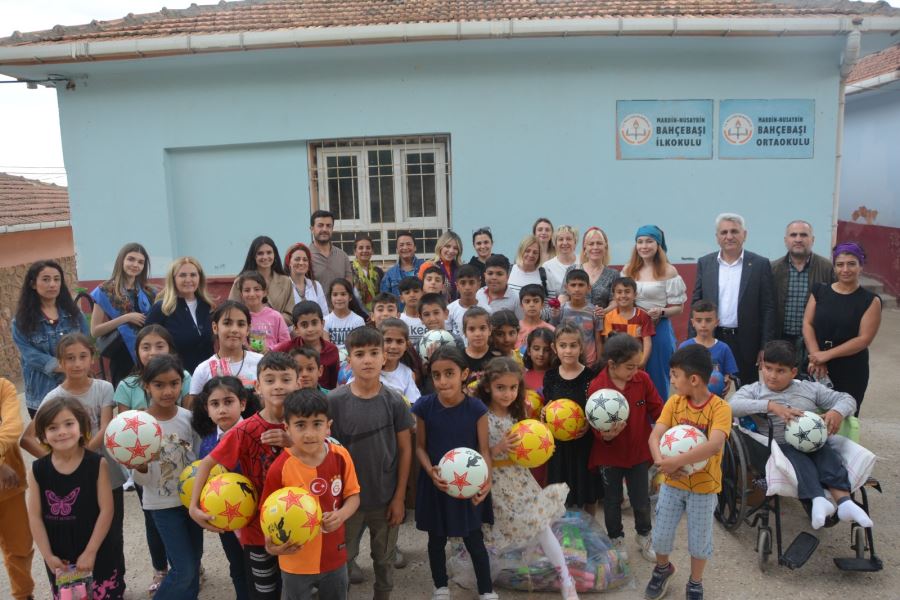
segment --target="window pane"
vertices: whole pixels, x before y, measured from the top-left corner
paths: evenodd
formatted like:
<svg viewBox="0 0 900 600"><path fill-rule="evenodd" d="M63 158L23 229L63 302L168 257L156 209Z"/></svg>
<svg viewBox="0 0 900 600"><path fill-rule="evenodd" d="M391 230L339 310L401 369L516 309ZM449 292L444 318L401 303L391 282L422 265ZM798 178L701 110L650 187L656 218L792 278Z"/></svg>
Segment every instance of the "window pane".
<svg viewBox="0 0 900 600"><path fill-rule="evenodd" d="M334 214L336 220L359 218L358 183L356 174L357 160L356 155L327 156L327 182L329 210Z"/></svg>
<svg viewBox="0 0 900 600"><path fill-rule="evenodd" d="M437 215L435 168L435 153L431 152L411 153L406 154L407 209L409 216L413 218L428 217L433 217Z"/></svg>
<svg viewBox="0 0 900 600"><path fill-rule="evenodd" d="M381 231L340 231L334 230L332 238L332 243L344 251L347 255L353 257L355 250L355 241L357 237L366 235L372 240L373 250L373 255L382 255L382 248Z"/></svg>
<svg viewBox="0 0 900 600"><path fill-rule="evenodd" d="M376 223L395 223L393 168L391 150L369 150L368 155L368 181L369 189L371 222Z"/></svg>
<svg viewBox="0 0 900 600"><path fill-rule="evenodd" d="M410 231L415 238L416 254L423 258L429 258L433 257L437 240L442 234L444 230L438 229L411 229ZM397 255L396 242L398 231L388 231L388 254L393 255Z"/></svg>

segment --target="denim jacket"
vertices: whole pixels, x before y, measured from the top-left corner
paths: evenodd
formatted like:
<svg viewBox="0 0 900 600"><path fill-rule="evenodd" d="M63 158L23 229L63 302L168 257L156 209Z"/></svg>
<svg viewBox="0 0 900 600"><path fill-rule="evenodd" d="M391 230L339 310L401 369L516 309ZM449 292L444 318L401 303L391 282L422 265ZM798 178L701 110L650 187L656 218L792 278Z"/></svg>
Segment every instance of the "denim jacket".
<svg viewBox="0 0 900 600"><path fill-rule="evenodd" d="M55 354L58 341L66 334L79 331L89 336L90 332L84 315L80 314L75 320L60 310L58 323L51 325L47 319L42 316L35 331L28 334L21 333L14 319L12 325L14 342L18 348L25 386L26 405L29 409L36 410L45 396L49 392L62 382L64 376L56 371L58 364Z"/></svg>

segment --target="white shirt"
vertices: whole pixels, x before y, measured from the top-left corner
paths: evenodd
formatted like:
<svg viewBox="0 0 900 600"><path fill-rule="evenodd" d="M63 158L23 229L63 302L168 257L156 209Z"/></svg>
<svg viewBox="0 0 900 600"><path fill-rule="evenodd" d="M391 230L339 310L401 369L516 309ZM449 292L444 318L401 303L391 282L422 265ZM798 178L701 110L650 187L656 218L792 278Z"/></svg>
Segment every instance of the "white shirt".
<svg viewBox="0 0 900 600"><path fill-rule="evenodd" d="M292 279L292 286L294 302L296 304L304 300L316 302L322 310L323 314L328 314L329 310L323 289L319 282L305 278L305 284L302 296Z"/></svg>
<svg viewBox="0 0 900 600"><path fill-rule="evenodd" d="M382 371L380 379L385 385L393 388L406 398L407 401L412 404L416 402L421 395L419 390L415 383L413 372L407 365L400 363L394 371Z"/></svg>
<svg viewBox="0 0 900 600"><path fill-rule="evenodd" d="M197 311L198 301L195 299L190 301L186 301L187 306L196 326L197 322Z"/></svg>
<svg viewBox="0 0 900 600"><path fill-rule="evenodd" d="M195 395L199 394L207 382L214 377L230 375L239 378L245 386L250 387L257 381L257 365L262 358L262 354L250 351L244 351L243 359L234 362L219 358L216 354L199 364L192 375L190 389L190 394Z"/></svg>
<svg viewBox="0 0 900 600"><path fill-rule="evenodd" d="M470 306L462 306L460 300L456 300L449 304L448 307L449 317L448 322L452 321L455 329L447 328L447 330L460 336L464 336L463 319L465 314L468 309L478 305L478 302Z"/></svg>
<svg viewBox="0 0 900 600"><path fill-rule="evenodd" d="M560 262L559 257L555 257L547 261L542 265L546 272L547 278L547 287L548 297L555 298L564 292L565 277L568 269L574 265L575 268L582 268L576 257L575 263L567 265Z"/></svg>
<svg viewBox="0 0 900 600"><path fill-rule="evenodd" d="M738 306L739 292L743 263L743 251L735 263L730 264L723 260L721 250L716 258L719 265L718 288L718 315L720 327L733 328L739 327L738 316Z"/></svg>
<svg viewBox="0 0 900 600"><path fill-rule="evenodd" d="M487 287L483 287L476 292L476 299L479 305L491 314L503 309L507 309L513 311L518 319L522 319L522 310L517 295L512 292L508 287L502 297L492 298L489 294Z"/></svg>
<svg viewBox="0 0 900 600"><path fill-rule="evenodd" d="M524 285L532 284L542 285L542 281L540 275L540 271L536 269L530 272L523 271L517 264L513 264L508 281L508 289L517 296ZM549 274L548 276L548 288L549 286Z"/></svg>
<svg viewBox="0 0 900 600"><path fill-rule="evenodd" d="M217 424L216 428L217 438L216 436L217 441L222 439L222 438L227 432L228 431L223 431ZM238 424L244 420L243 417L239 416L239 419L234 423L233 427Z"/></svg>
<svg viewBox="0 0 900 600"><path fill-rule="evenodd" d="M358 315L351 311L348 315L342 318L333 313L328 313L324 318L324 329L329 333L331 340L339 349L345 347L345 341L350 332L357 328L365 326L365 321Z"/></svg>
<svg viewBox="0 0 900 600"><path fill-rule="evenodd" d="M419 317L412 317L403 312L400 315L400 319L406 323L409 329L409 339L415 349L417 348L422 336L426 333L427 329Z"/></svg>
<svg viewBox="0 0 900 600"><path fill-rule="evenodd" d="M143 510L156 510L179 507L181 503L178 490L179 476L183 469L196 459L196 451L199 447L200 439L192 427L192 412L184 408L178 406L176 414L169 420L158 420L162 433L162 443L158 459L148 463L148 473L133 471L133 476L136 483L143 486L142 505Z"/></svg>

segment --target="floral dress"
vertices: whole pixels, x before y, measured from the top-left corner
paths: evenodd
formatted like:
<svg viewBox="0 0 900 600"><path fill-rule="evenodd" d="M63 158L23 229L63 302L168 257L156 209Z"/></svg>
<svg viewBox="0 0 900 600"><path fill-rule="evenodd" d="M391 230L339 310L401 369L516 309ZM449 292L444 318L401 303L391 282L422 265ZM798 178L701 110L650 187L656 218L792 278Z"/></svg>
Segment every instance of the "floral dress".
<svg viewBox="0 0 900 600"><path fill-rule="evenodd" d="M541 489L529 469L517 465L508 460L507 455L494 456L491 493L494 513L494 526L484 525L483 530L486 544L498 550L524 546L553 521L564 514L568 487L564 482ZM515 421L510 415L500 417L489 411L488 416L490 447L498 444L508 433Z"/></svg>

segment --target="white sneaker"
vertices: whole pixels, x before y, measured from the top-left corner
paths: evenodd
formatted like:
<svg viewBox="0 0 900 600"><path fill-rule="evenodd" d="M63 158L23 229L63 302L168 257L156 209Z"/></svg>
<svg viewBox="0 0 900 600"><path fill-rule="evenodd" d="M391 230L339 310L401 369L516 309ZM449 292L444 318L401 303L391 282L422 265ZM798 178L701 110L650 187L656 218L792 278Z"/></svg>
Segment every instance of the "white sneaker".
<svg viewBox="0 0 900 600"><path fill-rule="evenodd" d="M652 548L652 541L651 536L647 535L647 536L636 534L635 540L639 547L641 556L648 561L656 563L656 556L655 552Z"/></svg>
<svg viewBox="0 0 900 600"><path fill-rule="evenodd" d="M628 554L624 535L611 540L614 548L618 551L623 561L628 561Z"/></svg>
<svg viewBox="0 0 900 600"><path fill-rule="evenodd" d="M135 489L135 485L131 471L128 471L128 478L123 484L123 491L131 491Z"/></svg>
<svg viewBox="0 0 900 600"><path fill-rule="evenodd" d="M479 600L499 600L499 596L497 593L493 592L489 592L489 593L482 594L479 596Z"/></svg>
<svg viewBox="0 0 900 600"><path fill-rule="evenodd" d="M449 588L447 587L435 588L432 595L432 600L449 600L450 598Z"/></svg>

